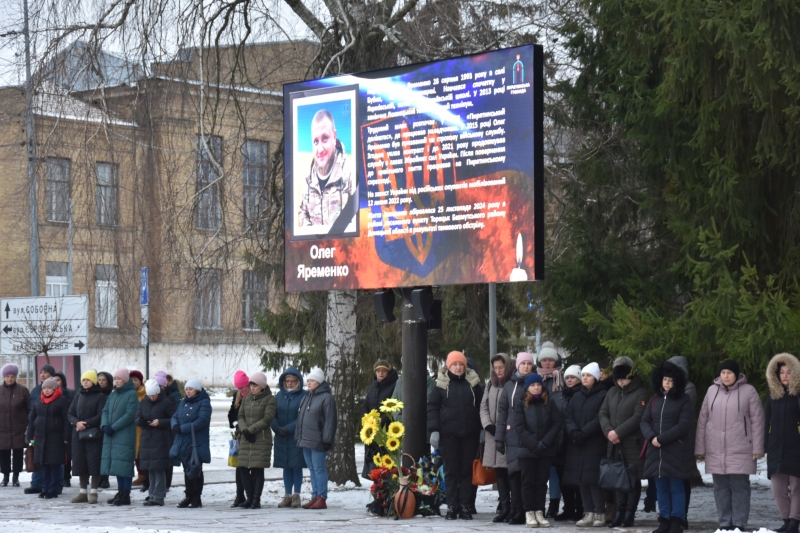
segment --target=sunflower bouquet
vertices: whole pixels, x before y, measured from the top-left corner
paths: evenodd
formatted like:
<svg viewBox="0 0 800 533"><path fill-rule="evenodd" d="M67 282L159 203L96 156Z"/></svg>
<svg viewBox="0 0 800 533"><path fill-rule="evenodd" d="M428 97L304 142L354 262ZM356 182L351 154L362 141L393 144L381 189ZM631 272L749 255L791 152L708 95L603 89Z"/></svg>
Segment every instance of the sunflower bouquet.
<svg viewBox="0 0 800 533"><path fill-rule="evenodd" d="M390 469L401 463L402 443L405 432L405 428L402 422L396 419L403 408L403 402L390 398L382 402L379 410L373 410L362 416L362 427L360 433L360 438L363 443L368 446L376 443L379 447L379 452L373 456L373 461L376 466ZM381 424L382 414L388 417L389 424Z"/></svg>

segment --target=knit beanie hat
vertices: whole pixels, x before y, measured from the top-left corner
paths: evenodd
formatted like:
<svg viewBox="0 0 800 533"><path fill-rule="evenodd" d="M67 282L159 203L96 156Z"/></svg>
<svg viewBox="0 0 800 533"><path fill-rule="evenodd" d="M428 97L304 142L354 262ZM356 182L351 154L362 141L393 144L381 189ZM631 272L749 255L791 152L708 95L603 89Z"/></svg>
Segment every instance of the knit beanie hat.
<svg viewBox="0 0 800 533"><path fill-rule="evenodd" d="M13 364L8 364L2 367L2 377L4 378L9 375L12 375L17 376L19 373L19 369L17 365Z"/></svg>
<svg viewBox="0 0 800 533"><path fill-rule="evenodd" d="M325 379L323 371L318 367L313 367L309 373L306 378L306 380L313 380L320 384L324 383Z"/></svg>
<svg viewBox="0 0 800 533"><path fill-rule="evenodd" d="M234 385L238 390L246 386L252 381L245 372L241 370L237 370L234 375L233 379Z"/></svg>
<svg viewBox="0 0 800 533"><path fill-rule="evenodd" d="M145 391L148 396L152 396L160 394L161 390L160 386L155 379L150 379L145 382Z"/></svg>
<svg viewBox="0 0 800 533"><path fill-rule="evenodd" d="M157 372L154 379L158 384L161 387L167 387L168 382L167 381L166 373L162 371L158 371L160 372Z"/></svg>
<svg viewBox="0 0 800 533"><path fill-rule="evenodd" d="M467 362L466 358L462 352L458 351L451 351L448 355L446 361L446 367L449 369L452 364L457 362L461 362L466 368Z"/></svg>
<svg viewBox="0 0 800 533"><path fill-rule="evenodd" d="M264 373L261 372L257 372L249 377L249 382L257 385L263 389L267 388L267 379Z"/></svg>
<svg viewBox="0 0 800 533"><path fill-rule="evenodd" d="M388 361L381 359L376 362L373 366L373 371L377 371L379 368L383 368L387 370L387 371L391 371L392 370L392 366Z"/></svg>
<svg viewBox="0 0 800 533"><path fill-rule="evenodd" d="M564 376L565 378L570 376L575 377L579 379L581 378L581 367L578 365L572 365L565 371Z"/></svg>
<svg viewBox="0 0 800 533"><path fill-rule="evenodd" d="M120 379L125 383L127 383L130 379L130 375L129 371L125 368L121 368L121 369L116 370L113 375L114 379L118 378Z"/></svg>
<svg viewBox="0 0 800 533"><path fill-rule="evenodd" d="M728 370L734 373L738 381L740 373L740 368L738 363L734 360L725 360L719 364L717 373L720 374L722 370Z"/></svg>
<svg viewBox="0 0 800 533"><path fill-rule="evenodd" d="M129 373L129 378L137 378L140 382L144 382L144 378L143 373L137 370L131 370Z"/></svg>
<svg viewBox="0 0 800 533"><path fill-rule="evenodd" d="M543 384L543 380L541 376L537 373L532 373L527 375L524 382L526 391L533 383Z"/></svg>
<svg viewBox="0 0 800 533"><path fill-rule="evenodd" d="M56 372L53 366L52 365L46 364L41 367L40 371L48 372L47 373L51 376L55 376Z"/></svg>
<svg viewBox="0 0 800 533"><path fill-rule="evenodd" d="M533 357L530 353L526 352L520 352L517 354L516 361L516 368L519 369L520 365L523 361L527 361L531 363L532 365L534 362Z"/></svg>
<svg viewBox="0 0 800 533"><path fill-rule="evenodd" d="M544 360L552 360L557 362L559 358L557 351L553 348L549 347L545 347L543 346L540 351L538 355L537 360L540 362Z"/></svg>
<svg viewBox="0 0 800 533"><path fill-rule="evenodd" d="M581 374L589 374L595 377L595 380L599 382L600 380L600 369L598 363L592 362L581 369Z"/></svg>
<svg viewBox="0 0 800 533"><path fill-rule="evenodd" d="M184 388L190 388L195 390L199 392L203 390L203 388L202 384L200 380L196 378L194 378L189 380L185 383Z"/></svg>
<svg viewBox="0 0 800 533"><path fill-rule="evenodd" d="M45 380L42 384L42 388L45 388L56 389L59 387L58 382L55 377L50 377Z"/></svg>
<svg viewBox="0 0 800 533"><path fill-rule="evenodd" d="M95 370L90 369L90 370L85 371L81 376L81 382L85 380L89 380L90 381L95 385L97 385L97 374Z"/></svg>
<svg viewBox="0 0 800 533"><path fill-rule="evenodd" d="M553 342L549 341L542 342L541 349L548 348L556 349L555 348L555 346Z"/></svg>

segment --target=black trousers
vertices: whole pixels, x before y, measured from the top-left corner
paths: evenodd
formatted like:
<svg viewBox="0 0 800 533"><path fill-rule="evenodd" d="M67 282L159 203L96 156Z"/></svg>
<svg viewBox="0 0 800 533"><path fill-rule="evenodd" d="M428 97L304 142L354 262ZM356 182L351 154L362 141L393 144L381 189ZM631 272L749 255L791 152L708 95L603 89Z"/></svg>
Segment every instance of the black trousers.
<svg viewBox="0 0 800 533"><path fill-rule="evenodd" d="M243 487L247 495L248 499L252 499L254 495L254 490L256 485L256 481L261 481L263 486L265 471L263 468L256 468L250 469L242 467L237 467L237 474L241 475Z"/></svg>
<svg viewBox="0 0 800 533"><path fill-rule="evenodd" d="M7 474L12 473L18 473L22 471L23 466L24 452L23 447L18 449L8 450L0 450L0 473ZM13 452L13 466L12 463L12 450Z"/></svg>
<svg viewBox="0 0 800 533"><path fill-rule="evenodd" d="M523 501L523 509L525 512L534 511L544 511L547 493L547 489L553 458L520 458L519 462L521 470L521 486Z"/></svg>
<svg viewBox="0 0 800 533"><path fill-rule="evenodd" d="M446 488L445 495L448 510L462 507L470 504L472 493L472 463L476 456L479 444L479 439L477 435L473 437L441 437L439 449L442 454Z"/></svg>
<svg viewBox="0 0 800 533"><path fill-rule="evenodd" d="M518 470L514 472L509 472L509 480L511 503L512 511L514 515L518 515L524 513L523 506L521 471Z"/></svg>

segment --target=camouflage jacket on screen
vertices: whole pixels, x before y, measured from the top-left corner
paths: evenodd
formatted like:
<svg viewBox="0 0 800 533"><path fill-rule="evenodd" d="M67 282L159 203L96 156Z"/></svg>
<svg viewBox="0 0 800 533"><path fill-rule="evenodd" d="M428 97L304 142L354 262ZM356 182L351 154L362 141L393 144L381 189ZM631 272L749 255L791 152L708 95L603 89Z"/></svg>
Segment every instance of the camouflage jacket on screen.
<svg viewBox="0 0 800 533"><path fill-rule="evenodd" d="M321 190L316 165L312 165L311 171L305 178L306 184L298 214L298 226L330 226L337 218L350 197L355 194L356 184L352 169L347 165L348 161L341 142L337 140L336 153L332 171L324 190Z"/></svg>

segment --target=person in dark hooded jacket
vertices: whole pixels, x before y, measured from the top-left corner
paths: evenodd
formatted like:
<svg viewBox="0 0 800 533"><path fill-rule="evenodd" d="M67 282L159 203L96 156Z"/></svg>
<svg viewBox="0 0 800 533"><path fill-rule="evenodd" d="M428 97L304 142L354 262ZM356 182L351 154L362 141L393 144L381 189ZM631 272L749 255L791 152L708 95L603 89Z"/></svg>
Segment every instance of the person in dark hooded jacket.
<svg viewBox="0 0 800 533"><path fill-rule="evenodd" d="M782 533L797 533L800 525L800 450L800 373L800 361L793 355L786 353L774 355L767 367L766 376L769 393L766 403L765 414L766 427L764 449L767 454L767 474L770 479L772 491L783 525L775 531Z"/></svg>
<svg viewBox="0 0 800 533"><path fill-rule="evenodd" d="M100 460L103 444L103 433L100 428L103 409L108 398L97 383L97 374L93 369L82 373L81 380L82 387L71 402L68 414L68 421L73 428L72 443L72 455L74 472L80 479L80 493L70 502L96 504L98 500L98 489L100 481ZM81 438L83 434L91 438Z"/></svg>
<svg viewBox="0 0 800 533"><path fill-rule="evenodd" d="M373 410L379 410L381 403L392 396L399 376L397 372L387 360L378 360L373 367L374 376L371 384L366 394L362 407L362 416ZM373 456L380 452L380 446L375 442L369 445L365 444L364 457L364 463L361 474L365 479L369 479L369 475L373 468ZM381 415L381 426L386 427L393 420L385 413Z"/></svg>
<svg viewBox="0 0 800 533"><path fill-rule="evenodd" d="M564 484L579 486L584 508L584 516L575 524L580 527L599 527L605 524L605 495L598 485L599 479L599 468L601 460L606 454L606 439L602 432L598 415L608 390L610 383L606 381L600 381L600 369L598 363L590 363L581 370L582 387L579 392L573 396L567 407L565 415L565 436L570 441L564 473Z"/></svg>
<svg viewBox="0 0 800 533"><path fill-rule="evenodd" d="M297 446L303 450L304 458L310 473L312 488L312 497L310 501L302 504L300 508L321 510L327 508L327 486L328 482L327 467L327 454L334 446L338 422L336 405L330 385L326 382L323 371L319 368L312 368L306 379L308 391L302 400L298 409L298 416L295 429L295 439Z"/></svg>
<svg viewBox="0 0 800 533"><path fill-rule="evenodd" d="M149 486L148 484L149 497L143 505L148 506L163 506L166 493L166 471L172 469L172 462L169 456L171 441L171 418L175 414L177 407L161 388L155 379L145 381L145 391L146 395L139 403L135 422L137 426L141 428L141 434L139 450L139 459L142 470L148 471Z"/></svg>
<svg viewBox="0 0 800 533"><path fill-rule="evenodd" d="M2 369L3 383L0 387L0 470L3 474L3 479L0 486L8 486L9 476L13 472L11 483L15 487L19 486L19 474L22 469L28 416L30 408L30 401L28 388L17 382L19 367L14 364L7 364Z"/></svg>
<svg viewBox="0 0 800 533"><path fill-rule="evenodd" d="M103 371L97 373L98 385L103 393L107 398L113 390L113 377L110 373ZM100 475L100 479L99 488L104 489L110 488L109 477L108 475Z"/></svg>
<svg viewBox="0 0 800 533"><path fill-rule="evenodd" d="M67 418L69 403L64 396L55 378L48 378L42 385L40 400L34 405L30 415L30 422L27 432L27 440L33 441L35 462L40 468L42 475L42 490L41 497L48 499L57 497L63 477L61 471L70 438L70 428Z"/></svg>
<svg viewBox="0 0 800 533"><path fill-rule="evenodd" d="M691 467L694 463L694 442L690 440L693 434L692 428L694 415L691 401L685 390L686 376L681 368L667 361L655 369L651 376L651 385L654 391L658 391L648 403L640 425L643 436L648 443L645 460L644 475L649 478L654 478L657 487L659 518L659 526L654 533L683 533L686 517L684 480L692 474Z"/></svg>
<svg viewBox="0 0 800 533"><path fill-rule="evenodd" d="M33 388L29 395L31 411L35 404L40 401L42 389L42 383L47 379L55 376L56 372L52 365L46 364L39 369L39 384ZM42 490L42 474L40 470L32 473L30 486L24 489L24 494L41 494ZM62 489L59 485L59 494ZM30 412L28 424L30 424Z"/></svg>
<svg viewBox="0 0 800 533"><path fill-rule="evenodd" d="M554 461L559 472L560 485L563 502L563 511L553 519L558 522L565 521L577 521L583 517L583 506L579 486L564 484L564 471L570 442L570 438L563 438ZM581 379L581 366L576 364L567 368L564 373L565 386L562 390L560 402L556 399L555 403L559 405L563 419L571 399L580 392L582 386Z"/></svg>
<svg viewBox="0 0 800 533"><path fill-rule="evenodd" d="M633 360L623 355L614 360L612 370L615 385L607 394L599 414L600 424L607 441L608 456L615 459L621 455L625 463L635 467L636 477L633 490L627 493L620 491L615 491L615 516L609 527L633 527L636 510L640 496L643 467L640 454L644 439L640 429L640 424L649 396L640 377L633 371Z"/></svg>
<svg viewBox="0 0 800 533"><path fill-rule="evenodd" d="M562 370L563 362L552 342L546 341L542 345L536 359L536 371L543 379L544 386L551 401L560 407L562 403L561 399L565 385ZM561 477L564 469L558 469L554 460L549 477L549 487L550 499L545 518L555 518L558 514L559 505L562 497L561 484ZM563 440L562 435L559 440Z"/></svg>
<svg viewBox="0 0 800 533"><path fill-rule="evenodd" d="M298 417L299 407L307 393L303 388L304 384L302 375L297 369L290 367L283 372L279 378L279 391L276 396L277 406L277 411L271 425L272 430L275 434L274 449L274 468L283 468L283 476L285 492L283 500L278 504L278 508L299 508L301 504L300 495L301 491L303 468L307 468L303 455L303 451L297 445L294 438Z"/></svg>
<svg viewBox="0 0 800 533"><path fill-rule="evenodd" d="M171 419L172 432L176 435L169 453L170 458L180 460L184 467L185 496L178 505L179 508L198 508L203 506L201 498L204 484L204 477L201 469L199 477L190 478L188 474L189 463L192 458L193 439L196 444L198 460L202 463L211 463L210 446L210 424L212 413L212 408L210 400L199 379L190 379L185 384L186 396L179 404ZM192 436L194 431L194 440Z"/></svg>
<svg viewBox="0 0 800 533"><path fill-rule="evenodd" d="M443 457L446 488L445 496L448 508L446 519L452 520L458 517L465 520L472 520L472 514L468 511L471 500L472 462L477 455L481 425L479 412L481 399L480 380L475 372L467 367L467 361L462 352L454 351L447 355L446 365L437 376L437 386L428 399L427 408L428 429L431 433L431 444L435 449L439 449Z"/></svg>
<svg viewBox="0 0 800 533"><path fill-rule="evenodd" d="M64 396L70 404L76 391L68 388L68 381L66 375L62 372L56 372L55 377L63 392ZM72 452L71 447L68 447L66 461L64 466L63 487L71 487L72 467Z"/></svg>

